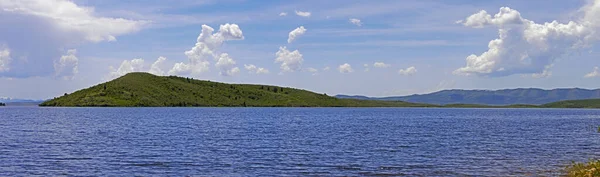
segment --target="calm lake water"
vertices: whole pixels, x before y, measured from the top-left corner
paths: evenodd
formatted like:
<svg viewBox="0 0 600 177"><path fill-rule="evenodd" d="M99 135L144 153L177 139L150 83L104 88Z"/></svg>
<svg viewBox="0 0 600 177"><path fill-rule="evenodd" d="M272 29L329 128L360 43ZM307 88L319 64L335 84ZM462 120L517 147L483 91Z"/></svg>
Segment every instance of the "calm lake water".
<svg viewBox="0 0 600 177"><path fill-rule="evenodd" d="M415 108L61 108L7 107L0 109L0 176L54 176L58 175L99 176L196 176L358 176L391 175L424 176L497 176L556 175L572 161L582 161L600 157L600 134L596 131L600 123L600 110L536 109L437 109Z"/></svg>

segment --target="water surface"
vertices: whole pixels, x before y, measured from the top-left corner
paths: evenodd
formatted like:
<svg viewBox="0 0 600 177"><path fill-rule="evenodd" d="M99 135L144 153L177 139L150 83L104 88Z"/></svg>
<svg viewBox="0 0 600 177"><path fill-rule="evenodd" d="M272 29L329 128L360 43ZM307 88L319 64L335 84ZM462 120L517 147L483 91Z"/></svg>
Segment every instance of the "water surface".
<svg viewBox="0 0 600 177"><path fill-rule="evenodd" d="M0 109L0 176L29 176L33 175L50 176L62 175L91 176L166 176L204 175L213 176L354 176L358 175L457 176L493 176L556 175L572 161L585 161L590 158L600 158L600 134L596 131L600 122L600 110L538 109L465 109L413 108L62 108L6 107Z"/></svg>

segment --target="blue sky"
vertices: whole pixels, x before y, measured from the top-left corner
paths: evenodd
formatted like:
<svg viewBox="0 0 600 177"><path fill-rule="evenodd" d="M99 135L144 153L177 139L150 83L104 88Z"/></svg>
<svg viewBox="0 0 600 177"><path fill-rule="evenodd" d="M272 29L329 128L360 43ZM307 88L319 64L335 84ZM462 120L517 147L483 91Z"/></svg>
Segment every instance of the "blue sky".
<svg viewBox="0 0 600 177"><path fill-rule="evenodd" d="M469 0L443 1L403 0L285 1L255 0L154 0L147 1L95 0L0 0L0 97L47 99L94 85L133 71L151 72L162 75L176 75L232 83L255 83L288 86L329 94L355 94L373 96L389 96L431 92L446 89L559 88L569 87L600 88L600 72L593 67L600 66L598 44L600 33L600 0L473 1ZM290 33L298 34L290 43ZM204 28L204 38L198 39Z"/></svg>

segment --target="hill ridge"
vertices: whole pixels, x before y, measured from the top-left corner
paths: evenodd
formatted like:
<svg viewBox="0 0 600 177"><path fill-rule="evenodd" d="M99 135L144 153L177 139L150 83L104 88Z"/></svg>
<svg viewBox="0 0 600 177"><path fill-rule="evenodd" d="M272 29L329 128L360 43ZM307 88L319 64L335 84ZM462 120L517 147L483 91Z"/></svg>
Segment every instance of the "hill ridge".
<svg viewBox="0 0 600 177"><path fill-rule="evenodd" d="M486 90L478 90L456 89L443 90L426 94L416 94L404 96L376 97L369 97L357 95L352 96L346 95L335 95L339 98L344 98L370 100L401 101L419 103L443 105L452 104L472 104L491 105L502 106L519 104L540 105L561 101L588 99L600 99L600 89L566 88L547 89L533 88L516 88L514 89Z"/></svg>
<svg viewBox="0 0 600 177"><path fill-rule="evenodd" d="M242 84L231 84L209 81L205 81L175 76L157 76L147 73L136 72L127 74L116 79L68 94L44 102L39 106L64 106L75 107L79 106L94 107L104 106L109 107L225 107L432 107L437 105L419 104L409 103L401 101L352 100L336 98L328 95L311 92L306 90L268 85Z"/></svg>

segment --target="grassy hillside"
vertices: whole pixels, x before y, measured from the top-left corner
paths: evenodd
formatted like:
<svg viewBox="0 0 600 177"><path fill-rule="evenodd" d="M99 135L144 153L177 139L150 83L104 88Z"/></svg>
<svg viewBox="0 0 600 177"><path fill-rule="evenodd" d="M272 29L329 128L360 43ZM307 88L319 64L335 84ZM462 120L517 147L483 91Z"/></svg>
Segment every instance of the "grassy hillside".
<svg viewBox="0 0 600 177"><path fill-rule="evenodd" d="M600 99L589 99L585 100L573 100L556 102L542 105L542 107L553 108L600 108Z"/></svg>
<svg viewBox="0 0 600 177"><path fill-rule="evenodd" d="M173 76L157 76L146 73L130 73L117 79L69 94L44 102L39 106L58 106L75 107L84 106L97 107L101 106L112 107L189 107L193 106L204 107L278 107L432 107L436 105L416 104L398 101L385 101L340 99L304 90L297 89L263 85L229 84L207 81L203 81Z"/></svg>

